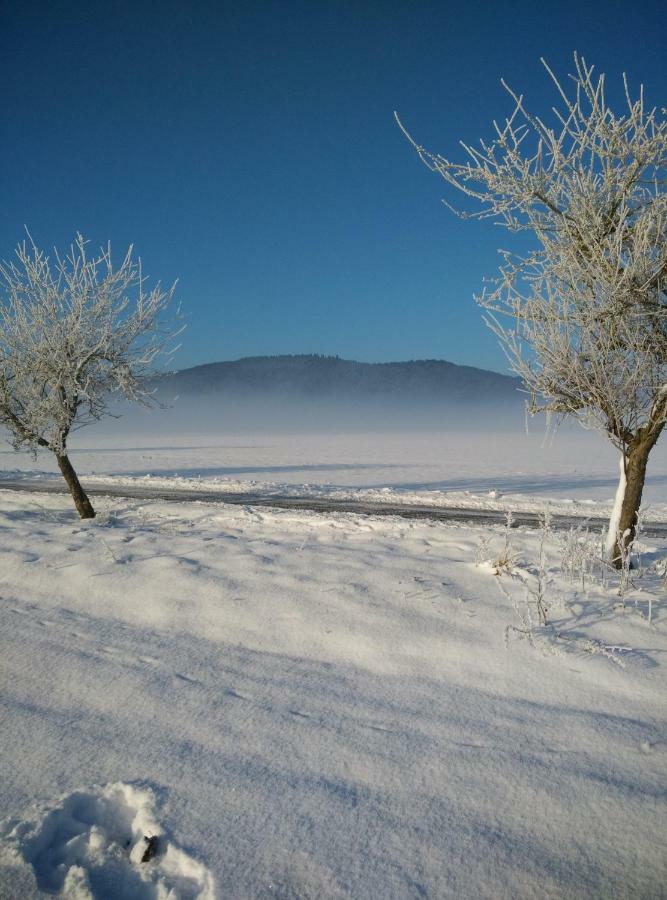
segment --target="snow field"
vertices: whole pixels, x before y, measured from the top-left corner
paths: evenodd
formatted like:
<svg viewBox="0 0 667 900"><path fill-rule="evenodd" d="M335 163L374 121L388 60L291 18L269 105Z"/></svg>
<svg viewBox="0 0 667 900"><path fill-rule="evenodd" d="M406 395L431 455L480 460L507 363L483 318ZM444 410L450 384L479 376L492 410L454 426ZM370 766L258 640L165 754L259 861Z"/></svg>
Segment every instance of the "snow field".
<svg viewBox="0 0 667 900"><path fill-rule="evenodd" d="M476 897L661 897L667 877L662 835L667 824L665 694L666 616L658 569L667 548L655 542L643 549L648 573L620 610L613 591L562 577L557 535L547 536L551 632L537 634L535 645L505 632L534 582L539 534L512 530L516 573L499 577L474 562L486 536L492 554L503 547L504 531L342 514L326 515L191 503L100 500L97 520L82 524L64 496L0 493L0 633L2 768L0 807L4 816L0 897L33 896L40 890L78 897ZM147 831L167 836L167 852L144 865L138 861ZM129 892L109 893L104 880L112 875ZM647 623L648 594L654 598L652 624Z"/></svg>
<svg viewBox="0 0 667 900"><path fill-rule="evenodd" d="M541 509L547 501L553 512L609 515L618 482L618 454L602 436L582 431L560 433L548 440L538 425L533 433L420 433L268 434L242 433L237 435L168 433L126 434L122 419L109 434L102 427L74 433L71 460L86 482L94 486L149 483L153 486L224 492L274 493L449 506L469 506L485 509L523 511ZM648 517L667 521L667 451L660 443L650 458L644 501ZM60 476L53 454L40 452L36 461L30 454L0 451L0 478Z"/></svg>
<svg viewBox="0 0 667 900"><path fill-rule="evenodd" d="M111 896L139 900L167 900L173 898L211 900L215 897L213 879L205 867L174 846L156 820L154 809L155 800L149 788L117 783L89 792L75 792L65 797L55 809L37 812L35 822L19 822L5 837L9 867L12 860L18 869L22 859L31 866L39 889L48 894L58 893L72 900L86 900L101 896ZM150 838L155 840L155 857L145 860Z"/></svg>

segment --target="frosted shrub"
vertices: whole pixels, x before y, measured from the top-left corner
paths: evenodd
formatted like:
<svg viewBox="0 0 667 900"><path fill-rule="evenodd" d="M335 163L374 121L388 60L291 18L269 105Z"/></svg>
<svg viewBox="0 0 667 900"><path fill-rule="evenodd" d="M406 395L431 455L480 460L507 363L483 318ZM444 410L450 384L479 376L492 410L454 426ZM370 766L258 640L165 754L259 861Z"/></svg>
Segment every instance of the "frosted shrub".
<svg viewBox="0 0 667 900"><path fill-rule="evenodd" d="M481 535L475 553L475 565L480 566L485 566L492 570L494 575L512 574L518 562L519 557L514 548L512 538L512 531L514 520L513 514L509 509L506 513L506 521L503 533L503 543L496 555L491 547L494 542L493 535Z"/></svg>
<svg viewBox="0 0 667 900"><path fill-rule="evenodd" d="M504 573L511 574L515 567L518 561L518 555L514 550L511 531L514 521L513 513L509 509L506 513L506 522L504 532L504 540L502 549L496 559L490 563L496 575L500 575Z"/></svg>
<svg viewBox="0 0 667 900"><path fill-rule="evenodd" d="M535 589L530 591L540 625L548 625L547 590L551 582L547 572L546 553L546 541L551 532L551 515L547 507L541 516L542 521L538 556L538 564Z"/></svg>
<svg viewBox="0 0 667 900"><path fill-rule="evenodd" d="M489 561L491 552L490 548L491 540L491 535L483 534L479 540L475 550L475 565L479 566Z"/></svg>
<svg viewBox="0 0 667 900"><path fill-rule="evenodd" d="M601 556L601 548L599 536L580 526L566 530L560 537L561 551L561 566L564 574L568 576L572 582L580 580L582 593L586 591L586 579L595 577L596 569L604 587L605 568Z"/></svg>

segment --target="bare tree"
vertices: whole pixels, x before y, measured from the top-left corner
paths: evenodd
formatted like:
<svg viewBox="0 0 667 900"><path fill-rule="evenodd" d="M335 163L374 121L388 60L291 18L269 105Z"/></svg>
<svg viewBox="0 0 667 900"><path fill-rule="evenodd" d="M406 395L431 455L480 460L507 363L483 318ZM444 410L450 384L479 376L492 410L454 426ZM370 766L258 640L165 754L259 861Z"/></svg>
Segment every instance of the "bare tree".
<svg viewBox="0 0 667 900"><path fill-rule="evenodd" d="M83 237L79 235L66 258L55 253L53 261L30 240L18 246L13 262L0 264L0 422L10 432L13 448L47 449L53 452L82 519L96 515L68 457L67 442L72 431L110 414L109 402L114 395L149 404L153 395L146 383L156 358L165 351L175 333L171 320L164 318L175 288L165 291L158 285L147 291L140 262L133 260L131 246L118 268L113 267L110 246L89 258Z"/></svg>
<svg viewBox="0 0 667 900"><path fill-rule="evenodd" d="M605 79L576 54L572 90L568 92L543 60L561 100L551 125L526 110L523 98L502 82L513 101L513 111L501 126L494 121L494 138L475 147L462 144L468 160L457 164L418 145L398 122L425 164L471 200L471 209L453 210L463 218L488 218L514 232L529 232L535 241L527 253L503 252L499 275L477 300L487 312L486 320L498 336L514 372L521 377L530 396L529 411L574 417L586 427L598 427L621 453L621 476L607 542L608 554L617 562L634 539L649 455L667 421L667 121L653 108L645 109L643 87L633 100L624 75L625 108L617 115L606 100Z"/></svg>

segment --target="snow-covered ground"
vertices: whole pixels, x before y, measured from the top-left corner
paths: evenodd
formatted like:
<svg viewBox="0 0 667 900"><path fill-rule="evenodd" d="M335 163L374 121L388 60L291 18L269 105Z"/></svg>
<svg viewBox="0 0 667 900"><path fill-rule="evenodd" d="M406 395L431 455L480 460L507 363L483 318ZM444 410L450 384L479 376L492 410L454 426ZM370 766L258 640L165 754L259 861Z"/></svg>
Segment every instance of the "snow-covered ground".
<svg viewBox="0 0 667 900"><path fill-rule="evenodd" d="M90 428L75 435L71 458L78 471L94 486L144 483L206 491L292 494L396 502L522 511L542 509L547 501L552 511L585 516L594 513L606 515L611 508L618 480L618 458L604 437L579 430L560 433L548 441L539 430L534 433L363 433L325 434L149 435L103 432ZM667 443L656 447L651 457L644 499L647 517L667 521ZM0 478L60 476L51 453L40 453L36 459L7 449L0 452Z"/></svg>
<svg viewBox="0 0 667 900"><path fill-rule="evenodd" d="M643 567L621 607L615 581L602 588L597 574L571 579L563 572L559 535L544 536L548 626L526 635L528 610L535 622L541 533L338 514L329 515L209 504L99 499L97 520L80 522L65 496L0 492L0 667L1 671L0 896L13 900L51 892L74 898L444 898L654 898L665 897L667 804L667 612L662 574L667 544L644 544ZM302 470L316 459L344 484L406 488L406 475L480 492L517 487L502 481L501 447L474 478L474 462L417 458L414 469L389 442L362 458L352 447L346 457L333 439L329 450L298 447L213 450L141 449L78 457L81 468L111 474L193 475L303 482ZM512 478L520 469L533 497L612 496L614 471L588 458L538 477L539 463L513 459ZM495 575L485 559L497 559L509 535L512 574ZM657 467L656 498L664 503L664 476ZM184 471L188 452L197 472ZM237 471L249 457L251 472ZM313 480L330 480L315 468Z"/></svg>

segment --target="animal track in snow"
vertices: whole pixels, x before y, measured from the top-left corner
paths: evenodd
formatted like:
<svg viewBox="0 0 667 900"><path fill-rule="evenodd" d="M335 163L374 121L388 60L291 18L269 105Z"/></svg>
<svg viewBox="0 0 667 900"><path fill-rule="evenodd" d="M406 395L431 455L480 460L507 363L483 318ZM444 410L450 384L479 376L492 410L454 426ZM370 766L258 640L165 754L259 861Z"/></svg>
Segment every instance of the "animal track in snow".
<svg viewBox="0 0 667 900"><path fill-rule="evenodd" d="M55 808L44 810L33 820L7 822L7 833L0 838L0 853L10 865L29 867L40 891L72 900L100 900L112 897L116 900L162 900L167 897L182 900L215 900L214 881L208 869L173 843L155 817L155 797L150 789L120 782L88 791L77 791L63 798Z"/></svg>
<svg viewBox="0 0 667 900"><path fill-rule="evenodd" d="M188 684L196 685L200 685L202 683L197 679L184 673L174 672L173 677L179 680Z"/></svg>

